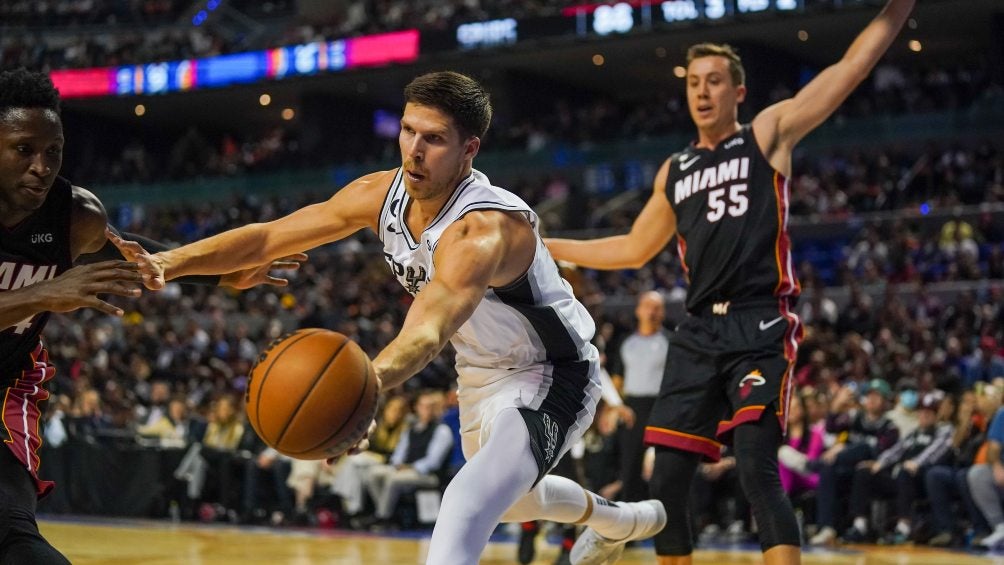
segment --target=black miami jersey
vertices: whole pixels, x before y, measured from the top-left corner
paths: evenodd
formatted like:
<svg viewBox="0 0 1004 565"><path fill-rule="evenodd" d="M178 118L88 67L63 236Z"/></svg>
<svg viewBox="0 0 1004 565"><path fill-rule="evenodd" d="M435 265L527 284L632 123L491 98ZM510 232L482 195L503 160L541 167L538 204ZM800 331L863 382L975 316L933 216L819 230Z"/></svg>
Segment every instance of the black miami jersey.
<svg viewBox="0 0 1004 565"><path fill-rule="evenodd" d="M0 292L15 290L53 278L71 267L70 231L72 207L72 187L68 181L60 177L52 186L42 207L19 224L10 228L0 227ZM43 312L27 318L8 328L0 330L0 383L7 384L8 379L15 378L23 371L33 368L35 361L32 357L40 341L39 336L51 313Z"/></svg>
<svg viewBox="0 0 1004 565"><path fill-rule="evenodd" d="M758 147L751 126L747 124L712 150L691 146L671 157L666 193L677 219L678 252L689 282L687 310L695 313L715 303L774 297L795 297L801 292L792 261L788 230L789 182L781 173L773 169Z"/></svg>

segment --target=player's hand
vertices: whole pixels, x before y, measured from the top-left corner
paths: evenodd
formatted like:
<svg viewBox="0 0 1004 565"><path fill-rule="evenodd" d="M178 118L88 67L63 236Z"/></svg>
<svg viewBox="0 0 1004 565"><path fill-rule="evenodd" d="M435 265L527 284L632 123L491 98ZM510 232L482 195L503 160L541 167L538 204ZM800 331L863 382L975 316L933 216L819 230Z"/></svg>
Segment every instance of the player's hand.
<svg viewBox="0 0 1004 565"><path fill-rule="evenodd" d="M142 282L148 290L162 290L167 282L164 275L164 268L155 255L151 254L137 242L123 239L106 227L105 234L108 239L126 259L136 264L142 277Z"/></svg>
<svg viewBox="0 0 1004 565"><path fill-rule="evenodd" d="M366 435L358 442L343 454L326 459L325 463L330 466L335 465L342 457L354 455L361 453L369 449L369 436L375 433L377 425L376 419L373 419L368 428Z"/></svg>
<svg viewBox="0 0 1004 565"><path fill-rule="evenodd" d="M290 283L287 278L272 276L272 271L288 270L297 270L308 257L303 253L298 253L261 265L227 274L221 276L219 285L241 290L251 288L262 284L283 287Z"/></svg>
<svg viewBox="0 0 1004 565"><path fill-rule="evenodd" d="M130 297L140 296L142 279L135 263L118 260L112 260L73 267L55 278L31 286L32 291L40 294L45 310L55 312L68 312L83 308L92 308L111 315L122 316L123 310L99 298L98 295L107 294Z"/></svg>

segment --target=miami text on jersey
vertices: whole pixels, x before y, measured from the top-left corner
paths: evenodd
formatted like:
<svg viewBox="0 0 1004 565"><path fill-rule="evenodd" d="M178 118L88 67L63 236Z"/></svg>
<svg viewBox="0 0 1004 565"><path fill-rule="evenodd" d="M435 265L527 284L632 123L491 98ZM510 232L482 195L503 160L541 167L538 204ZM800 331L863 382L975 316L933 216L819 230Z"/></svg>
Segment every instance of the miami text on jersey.
<svg viewBox="0 0 1004 565"><path fill-rule="evenodd" d="M678 204L685 199L699 192L715 188L723 184L736 180L747 180L749 173L749 157L741 157L722 162L715 166L699 169L675 183L674 190L674 204Z"/></svg>
<svg viewBox="0 0 1004 565"><path fill-rule="evenodd" d="M51 279L55 277L57 269L57 265L36 265L26 264L10 261L0 262L0 290L13 290L28 286L42 281Z"/></svg>

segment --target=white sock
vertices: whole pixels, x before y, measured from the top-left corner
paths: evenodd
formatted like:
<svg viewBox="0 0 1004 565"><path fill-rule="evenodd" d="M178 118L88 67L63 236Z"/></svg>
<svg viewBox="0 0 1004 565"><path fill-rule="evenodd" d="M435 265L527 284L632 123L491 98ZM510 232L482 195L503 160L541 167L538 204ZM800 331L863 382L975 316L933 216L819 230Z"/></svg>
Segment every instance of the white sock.
<svg viewBox="0 0 1004 565"><path fill-rule="evenodd" d="M867 519L863 517L856 517L853 522L853 527L857 530L862 533L867 533L868 527Z"/></svg>
<svg viewBox="0 0 1004 565"><path fill-rule="evenodd" d="M897 523L896 528L897 533L899 533L905 536L909 535L911 531L910 523L903 519L899 519Z"/></svg>
<svg viewBox="0 0 1004 565"><path fill-rule="evenodd" d="M611 502L585 489L570 479L553 475L547 475L538 483L536 487L510 507L502 518L502 522L523 522L536 519L547 520L562 523L583 523L591 527L602 536L614 540L622 539L630 535L634 525L633 511L623 505Z"/></svg>
<svg viewBox="0 0 1004 565"><path fill-rule="evenodd" d="M592 513L583 523L591 527L602 536L611 540L622 540L631 534L635 524L634 510L625 505L611 502L592 492L581 489L584 494L592 500Z"/></svg>

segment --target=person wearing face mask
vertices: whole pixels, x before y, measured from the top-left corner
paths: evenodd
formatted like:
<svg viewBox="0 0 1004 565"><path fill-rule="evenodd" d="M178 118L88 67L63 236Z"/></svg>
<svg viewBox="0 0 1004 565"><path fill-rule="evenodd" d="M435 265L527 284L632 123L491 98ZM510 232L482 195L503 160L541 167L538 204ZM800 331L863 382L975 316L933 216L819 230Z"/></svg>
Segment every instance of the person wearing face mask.
<svg viewBox="0 0 1004 565"><path fill-rule="evenodd" d="M911 378L905 377L897 381L895 388L897 395L897 400L895 406L887 412L887 416L895 425L899 431L901 437L905 437L914 431L918 425L918 417L916 410L920 398L917 381Z"/></svg>

